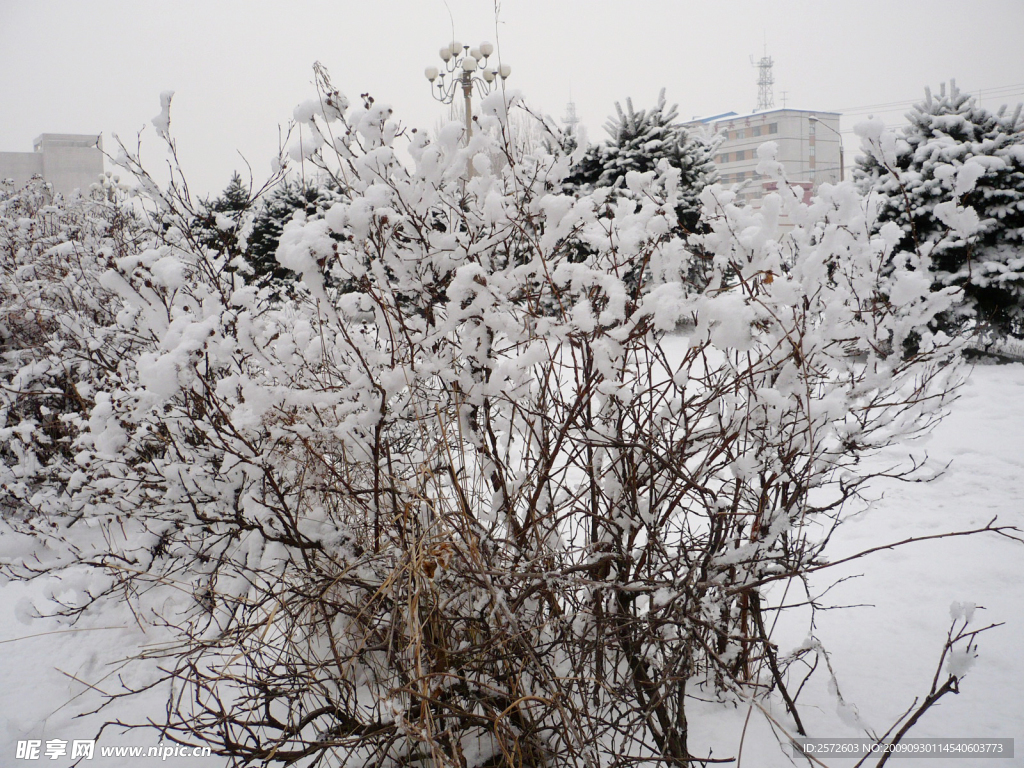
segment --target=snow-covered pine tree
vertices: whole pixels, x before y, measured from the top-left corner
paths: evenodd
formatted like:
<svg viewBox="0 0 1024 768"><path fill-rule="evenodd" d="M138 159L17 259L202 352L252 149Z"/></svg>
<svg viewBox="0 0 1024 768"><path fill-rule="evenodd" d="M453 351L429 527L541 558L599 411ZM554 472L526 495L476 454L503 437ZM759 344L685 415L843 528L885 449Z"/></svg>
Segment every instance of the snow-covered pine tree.
<svg viewBox="0 0 1024 768"><path fill-rule="evenodd" d="M237 213L246 210L251 203L249 190L247 190L239 173L235 171L232 175L230 182L220 197L215 200L212 206L213 210L222 213Z"/></svg>
<svg viewBox="0 0 1024 768"><path fill-rule="evenodd" d="M700 218L700 193L705 187L718 181L718 172L713 160L715 145L690 134L678 121L678 105L667 106L663 88L654 109L637 111L628 97L625 110L620 103L615 103L616 113L606 122L605 129L611 137L604 144L591 147L566 180L566 189L588 193L599 187L609 187L617 192L626 192L625 177L630 170L642 173L656 170L662 160L680 171L680 204L676 207L680 225L684 232L695 232Z"/></svg>
<svg viewBox="0 0 1024 768"><path fill-rule="evenodd" d="M604 126L610 138L602 144L591 145L573 166L563 184L563 192L577 197L603 190L609 191L608 202L637 197L626 182L628 173L653 173L664 162L679 173L679 195L674 210L674 233L684 238L702 230L700 194L708 186L718 182L719 176L713 158L718 141L690 134L678 121L678 105L667 106L663 88L654 109L636 110L628 97L624 108L617 102L615 115L611 116ZM633 264L623 278L631 294L639 297L647 280L644 264ZM697 257L691 263L686 283L704 286L708 278L705 259ZM574 149L575 136L562 149Z"/></svg>
<svg viewBox="0 0 1024 768"><path fill-rule="evenodd" d="M950 331L990 331L1024 337L1024 125L1020 105L1011 113L1005 106L994 113L980 106L974 97L962 92L951 82L948 91L944 84L936 96L926 89L926 97L907 114L908 124L898 136L888 160L877 152L867 152L859 159L855 177L864 193L870 192L879 199L879 221L895 221L906 233L901 247L928 252L934 288L956 286L964 289L964 303L939 317L939 326ZM979 220L968 235L950 219L950 200L955 199L954 208L973 207Z"/></svg>
<svg viewBox="0 0 1024 768"><path fill-rule="evenodd" d="M308 218L322 215L324 210L339 199L338 194L328 185L305 184L286 180L269 194L256 214L252 231L249 237L246 258L254 273L253 280L258 284L286 284L298 280L298 276L280 265L276 258L276 252L284 227L300 210Z"/></svg>
<svg viewBox="0 0 1024 768"><path fill-rule="evenodd" d="M255 197L250 189L246 187L240 174L236 171L221 195L212 201L206 200L196 215L193 227L198 244L224 254L229 260L243 254L244 244L239 242L238 236L243 227L245 214L251 210Z"/></svg>

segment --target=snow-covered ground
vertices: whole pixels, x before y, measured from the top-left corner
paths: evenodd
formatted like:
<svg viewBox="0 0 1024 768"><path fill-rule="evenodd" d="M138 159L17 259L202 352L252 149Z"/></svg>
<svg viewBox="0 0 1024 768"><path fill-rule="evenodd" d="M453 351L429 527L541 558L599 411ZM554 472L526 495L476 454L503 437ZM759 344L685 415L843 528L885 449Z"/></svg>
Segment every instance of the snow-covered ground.
<svg viewBox="0 0 1024 768"><path fill-rule="evenodd" d="M864 725L883 733L914 701L927 695L949 629L951 602L972 602L985 608L977 611L971 626L1005 623L979 636L979 656L962 683L960 695L948 694L925 714L907 737L1015 738L1015 759L927 759L927 767L1024 765L1024 546L991 534L918 543L879 553L818 574L819 588L851 575L824 598L828 604L858 606L819 613L815 634L829 651L843 700L856 709ZM841 527L830 550L832 560L881 544L948 531L980 528L997 515L1000 523L1024 528L1024 365L976 366L951 412L917 454L926 451L934 468L950 465L943 475L931 483L880 482L874 489L882 497L869 511ZM822 738L863 737L827 689L828 676L819 668L815 683L800 696L802 718L810 736ZM707 739L695 728L693 749L715 743L715 757L736 757L747 710L730 713L708 706L698 724L707 728ZM766 717L755 708L749 719L741 766L766 767L792 765L777 745ZM806 622L792 621L775 635L782 655L801 643L806 635ZM791 722L780 702L771 712L783 726ZM833 759L827 764L853 766L853 759Z"/></svg>
<svg viewBox="0 0 1024 768"><path fill-rule="evenodd" d="M1018 756L1012 760L934 759L922 764L931 767L1024 765L1024 545L986 535L921 543L875 555L819 574L820 588L844 576L859 576L840 583L825 599L831 604L858 606L819 613L816 634L830 653L842 697L867 726L881 732L929 688L949 625L951 602L972 602L984 607L976 615L974 624L1005 623L979 637L980 655L957 696L951 694L926 713L911 737L1014 737ZM944 475L930 484L885 483L874 489L884 497L867 512L840 529L833 546L832 559L873 546L910 537L979 527L998 515L1000 522L1024 528L1024 365L976 367L952 411L925 447L935 468L950 463ZM138 641L132 630L85 624L80 631L46 634L55 628L42 622L22 623L24 601L40 589L10 584L0 589L0 766L69 765L70 759L16 760L16 744L21 739L91 739L103 717L77 718L86 681L101 689L114 683L118 671L105 669L96 661L103 653ZM695 702L691 714L691 749L699 755L713 744L715 758L737 757L745 722L741 767L768 768L793 764L779 747L766 717L759 711ZM828 677L821 669L800 698L804 722L813 737L852 737L860 735L828 689ZM219 766L224 759L100 757L81 764L110 768L151 764L169 766ZM803 642L806 625L794 620L779 628L775 636L783 654ZM99 745L158 744L159 734L135 733L126 737L111 729L102 736ZM135 718L147 702L160 714L156 696L132 706ZM778 704L772 715L787 729L790 719ZM826 765L853 766L852 759L826 761Z"/></svg>

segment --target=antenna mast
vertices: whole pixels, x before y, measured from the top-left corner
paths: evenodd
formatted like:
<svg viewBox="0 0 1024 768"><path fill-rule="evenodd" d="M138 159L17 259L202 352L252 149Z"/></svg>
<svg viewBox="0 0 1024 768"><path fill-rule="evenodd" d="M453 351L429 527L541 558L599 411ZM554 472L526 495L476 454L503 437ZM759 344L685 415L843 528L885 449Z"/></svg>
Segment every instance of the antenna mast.
<svg viewBox="0 0 1024 768"><path fill-rule="evenodd" d="M758 101L755 111L761 111L774 109L773 88L774 80L772 71L773 63L772 58L768 56L765 48L764 54L758 63L754 64L752 56L751 61L752 65L757 67L759 71L758 82Z"/></svg>

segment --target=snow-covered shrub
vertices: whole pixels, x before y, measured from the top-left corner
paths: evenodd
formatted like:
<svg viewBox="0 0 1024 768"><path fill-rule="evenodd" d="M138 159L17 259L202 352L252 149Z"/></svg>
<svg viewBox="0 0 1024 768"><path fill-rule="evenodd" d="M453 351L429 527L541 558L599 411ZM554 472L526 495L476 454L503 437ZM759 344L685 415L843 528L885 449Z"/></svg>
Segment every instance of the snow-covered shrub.
<svg viewBox="0 0 1024 768"><path fill-rule="evenodd" d="M866 153L859 159L855 175L863 193L873 195L879 203L879 220L898 224L904 233L900 248L926 255L926 267L937 289L953 286L963 288L964 301L937 319L946 331L967 330L1024 336L1024 121L1020 105L1010 113L1004 106L995 114L978 105L974 97L960 92L952 81L948 90L944 84L936 98L931 92L907 114L908 124L883 147L878 144L879 124L863 133Z"/></svg>
<svg viewBox="0 0 1024 768"><path fill-rule="evenodd" d="M100 285L99 277L119 258L133 251L140 226L117 185L107 177L89 198L54 199L41 179L20 188L8 186L0 190L0 434L0 509L31 528L45 523L48 513L63 514L68 510L60 501L52 507L53 490L65 486L75 474L76 439L87 427L96 392L110 390L108 378L123 357L131 357L134 342L131 329L118 328L114 320L114 297Z"/></svg>
<svg viewBox="0 0 1024 768"><path fill-rule="evenodd" d="M159 226L127 252L109 253L101 277L82 283L113 315L95 323L119 345L102 376L68 365L68 387L90 388L65 460L69 469L23 495L6 492L5 569L11 575L57 574L67 588L55 612L73 618L88 610L125 610L148 634L121 696L153 689L167 692L165 738L209 744L236 764L500 766L688 764L687 702L693 693L744 701L777 688L802 732L787 673L767 630L779 609L764 588L827 566L824 551L830 535L871 475L863 456L928 429L942 413L958 374L949 340L926 328L955 299L955 290L932 292L917 253L897 250L902 231L893 223L876 235L854 186L829 187L809 206L783 183L757 213L735 205L733 193L713 186L702 194L712 275L703 291L686 287L691 252L676 232L681 173L669 164L623 177L631 198L556 194L570 169L566 156L517 153L509 143L503 95L487 98L468 147L457 123L434 139L402 130L387 107L367 99L356 109L330 87L300 110L307 127L295 152L330 168L346 195L317 219L298 215L282 230L277 260L303 280L297 298L273 302L214 251L187 237L191 211L175 193L159 196ZM39 471L41 434L31 419L7 410L3 428L26 446L5 459L6 483ZM87 359L96 330L65 331ZM775 226L784 211L797 226L784 241ZM759 172L779 176L768 145ZM52 367L66 358L59 344L43 356ZM5 393L29 373L6 373ZM623 280L640 263L648 279ZM903 353L908 335L916 334L915 354ZM409 165L395 152L407 140Z"/></svg>

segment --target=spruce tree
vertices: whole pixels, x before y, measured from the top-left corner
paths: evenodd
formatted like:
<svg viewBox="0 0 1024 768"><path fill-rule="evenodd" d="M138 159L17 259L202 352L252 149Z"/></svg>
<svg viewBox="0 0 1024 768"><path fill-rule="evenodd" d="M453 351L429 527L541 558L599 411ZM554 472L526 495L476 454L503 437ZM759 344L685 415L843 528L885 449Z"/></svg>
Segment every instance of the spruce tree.
<svg viewBox="0 0 1024 768"><path fill-rule="evenodd" d="M285 181L268 195L255 218L253 229L248 239L247 261L255 273L254 279L261 284L275 284L279 287L297 281L297 275L279 264L276 258L276 252L284 227L300 210L308 219L320 216L329 205L339 199L339 193L327 185L321 186Z"/></svg>
<svg viewBox="0 0 1024 768"><path fill-rule="evenodd" d="M683 201L677 208L680 227L685 232L696 232L700 216L699 196L704 187L718 181L717 169L713 160L714 146L697 137L691 136L678 120L678 105L668 106L662 88L656 106L649 110L635 110L631 99L626 99L626 109L616 102L616 114L605 123L610 138L604 144L592 146L572 171L566 182L566 189L586 193L601 187L612 188L616 194L624 194L626 174L631 171L643 173L655 170L662 159L681 171L680 186L684 191Z"/></svg>
<svg viewBox="0 0 1024 768"><path fill-rule="evenodd" d="M235 170L228 185L220 197L215 200L212 206L213 211L230 214L243 212L248 209L251 202L249 192L246 188L239 173Z"/></svg>
<svg viewBox="0 0 1024 768"><path fill-rule="evenodd" d="M196 218L193 227L198 243L202 246L223 254L228 261L243 254L244 249L238 238L240 225L244 214L251 209L253 202L240 174L236 171L224 191L214 201L206 200Z"/></svg>
<svg viewBox="0 0 1024 768"><path fill-rule="evenodd" d="M948 90L943 85L937 97L926 89L926 98L907 113L908 123L895 147L895 166L889 167L870 152L859 158L855 176L863 192L872 192L879 201L881 222L894 221L905 231L902 247L929 253L933 287L960 286L964 291L964 304L941 317L938 324L948 331L993 331L1024 337L1024 123L1019 105L1011 114L1005 107L993 113L978 105L975 98L961 92L952 81ZM936 212L936 206L954 198L959 206L973 208L981 221L977 231L966 239L955 231ZM971 190L957 196L963 168L970 163L979 177Z"/></svg>

